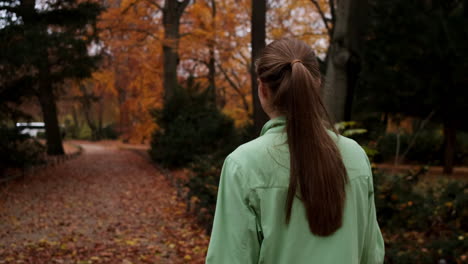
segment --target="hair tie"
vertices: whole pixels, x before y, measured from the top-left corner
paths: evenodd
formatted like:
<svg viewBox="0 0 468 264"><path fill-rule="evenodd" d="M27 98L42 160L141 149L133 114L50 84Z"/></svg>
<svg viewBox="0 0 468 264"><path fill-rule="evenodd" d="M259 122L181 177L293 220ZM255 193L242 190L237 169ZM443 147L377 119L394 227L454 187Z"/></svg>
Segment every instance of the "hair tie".
<svg viewBox="0 0 468 264"><path fill-rule="evenodd" d="M293 59L295 60L292 60L290 64L291 66L291 68L294 64L300 62L298 63L302 63L302 61L298 59Z"/></svg>

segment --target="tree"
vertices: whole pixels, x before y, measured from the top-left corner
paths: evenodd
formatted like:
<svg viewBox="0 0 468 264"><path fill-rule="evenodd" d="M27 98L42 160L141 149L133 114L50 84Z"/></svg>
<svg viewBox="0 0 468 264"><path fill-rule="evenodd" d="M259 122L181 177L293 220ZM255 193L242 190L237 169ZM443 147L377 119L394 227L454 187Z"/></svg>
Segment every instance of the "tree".
<svg viewBox="0 0 468 264"><path fill-rule="evenodd" d="M315 4L321 15L325 25L326 25L331 38L329 49L327 53L325 84L322 92L327 109L334 121L350 120L351 116L352 101L354 94L354 89L357 84L358 76L360 69L360 59L362 51L363 33L365 26L367 15L367 0L346 0L338 1L336 5L333 0L329 0L332 17L329 20L320 9L318 4ZM329 22L335 23L331 26ZM313 3L318 1L311 0Z"/></svg>
<svg viewBox="0 0 468 264"><path fill-rule="evenodd" d="M463 114L468 112L468 105L466 104L468 80L465 75L468 70L468 47L465 42L468 37L468 17L463 14L467 7L467 3L459 0L445 0L419 1L393 0L391 1L371 1L371 21L367 37L363 59L363 70L357 98L361 98L360 104L372 110L388 113L397 113L425 118L429 115L433 116L433 120L443 124L444 140L444 173L449 174L453 172L454 152L456 145L456 129L468 129Z"/></svg>
<svg viewBox="0 0 468 264"><path fill-rule="evenodd" d="M267 115L266 115L261 106L260 101L258 95L258 87L257 78L255 72L255 65L254 61L260 54L265 46L266 30L266 0L260 0L258 1L252 1L251 31L251 44L252 48L251 55L251 78L253 110L253 115L255 131L259 134L264 124L268 119Z"/></svg>
<svg viewBox="0 0 468 264"><path fill-rule="evenodd" d="M48 155L60 155L64 154L57 116L57 109L56 102L59 89L65 89L62 85L64 80L74 78L84 78L90 75L97 64L99 56L91 54L88 49L94 44L94 50L98 50L97 40L96 21L102 9L98 4L90 2L60 1L45 4L41 7L36 7L35 0L23 0L18 3L14 1L5 1L0 10L7 13L5 25L0 31L0 38L3 40L0 47L3 51L0 57L0 69L2 76L8 76L2 83L2 91L24 94L33 94L38 98L42 111L46 129L47 151Z"/></svg>
<svg viewBox="0 0 468 264"><path fill-rule="evenodd" d="M164 7L162 7L164 32L163 50L164 58L164 76L163 80L164 92L164 99L167 100L173 95L174 91L178 85L177 74L177 67L179 63L179 55L178 51L180 35L180 20L185 9L191 1L189 0L178 1L170 0L165 0Z"/></svg>
<svg viewBox="0 0 468 264"><path fill-rule="evenodd" d="M211 14L211 29L213 32L212 37L209 41L208 39L209 55L209 61L208 65L209 73L209 82L210 96L214 102L216 99L216 84L215 80L216 72L216 64L215 66L216 60L215 56L216 40L216 12L217 14L216 4L215 0L210 0Z"/></svg>

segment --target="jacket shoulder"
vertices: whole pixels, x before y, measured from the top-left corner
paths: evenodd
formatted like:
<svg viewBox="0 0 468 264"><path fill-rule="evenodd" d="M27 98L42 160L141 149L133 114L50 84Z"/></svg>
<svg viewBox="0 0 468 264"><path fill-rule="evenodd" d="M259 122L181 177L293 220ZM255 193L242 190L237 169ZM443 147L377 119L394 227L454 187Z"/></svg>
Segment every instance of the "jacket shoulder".
<svg viewBox="0 0 468 264"><path fill-rule="evenodd" d="M369 160L365 151L355 140L339 135L336 141L338 147L350 179L363 176L371 176L371 169Z"/></svg>

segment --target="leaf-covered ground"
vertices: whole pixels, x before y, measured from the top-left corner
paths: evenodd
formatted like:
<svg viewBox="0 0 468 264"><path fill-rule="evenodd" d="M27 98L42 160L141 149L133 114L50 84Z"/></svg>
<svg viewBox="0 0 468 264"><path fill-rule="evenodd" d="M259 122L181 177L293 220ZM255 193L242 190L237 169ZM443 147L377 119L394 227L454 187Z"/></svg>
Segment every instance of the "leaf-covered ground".
<svg viewBox="0 0 468 264"><path fill-rule="evenodd" d="M111 144L99 144L83 143L84 152L78 157L56 166L38 170L33 174L6 184L0 187L0 263L169 263L202 263L207 247L208 239L203 230L195 225L195 220L185 214L185 204L177 198L176 191L156 168L144 157L129 150L123 150Z"/></svg>

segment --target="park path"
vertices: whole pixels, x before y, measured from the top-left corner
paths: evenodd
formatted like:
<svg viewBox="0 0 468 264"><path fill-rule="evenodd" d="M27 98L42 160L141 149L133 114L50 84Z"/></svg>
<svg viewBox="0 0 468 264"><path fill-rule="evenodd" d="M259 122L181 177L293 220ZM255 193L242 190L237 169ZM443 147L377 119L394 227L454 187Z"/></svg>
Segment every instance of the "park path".
<svg viewBox="0 0 468 264"><path fill-rule="evenodd" d="M121 149L115 144L81 143L80 144L84 151L80 156L53 167L37 169L35 173L0 186L0 263L125 263L201 263L206 250L207 238L203 231L194 224L194 220L185 214L185 205L176 196L176 191L156 168L144 156L130 150Z"/></svg>

